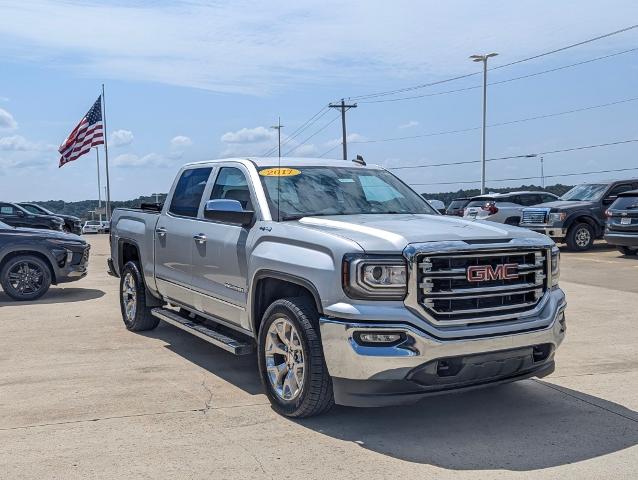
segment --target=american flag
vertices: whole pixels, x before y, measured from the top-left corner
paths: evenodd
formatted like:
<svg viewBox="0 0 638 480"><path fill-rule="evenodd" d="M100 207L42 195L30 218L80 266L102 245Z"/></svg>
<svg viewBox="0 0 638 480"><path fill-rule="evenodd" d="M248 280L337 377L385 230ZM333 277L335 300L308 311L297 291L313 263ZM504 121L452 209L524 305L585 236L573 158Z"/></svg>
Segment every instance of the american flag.
<svg viewBox="0 0 638 480"><path fill-rule="evenodd" d="M67 163L76 160L81 156L87 153L94 146L104 144L104 139L102 115L101 104L101 94L91 108L69 135L59 148L60 157L59 168Z"/></svg>

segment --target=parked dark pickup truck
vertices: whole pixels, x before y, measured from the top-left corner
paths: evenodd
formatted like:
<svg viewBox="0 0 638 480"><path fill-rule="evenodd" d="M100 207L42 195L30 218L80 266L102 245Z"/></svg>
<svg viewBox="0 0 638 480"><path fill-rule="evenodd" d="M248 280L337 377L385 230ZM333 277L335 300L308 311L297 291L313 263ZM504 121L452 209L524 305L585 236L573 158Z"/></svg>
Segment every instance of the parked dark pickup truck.
<svg viewBox="0 0 638 480"><path fill-rule="evenodd" d="M520 225L540 233L544 233L558 243L564 241L571 250L583 251L592 248L595 239L602 238L605 230L605 211L617 198L621 193L638 188L638 179L630 179L577 185L556 201L544 203L533 207L525 208L522 214Z"/></svg>
<svg viewBox="0 0 638 480"><path fill-rule="evenodd" d="M82 223L80 218L74 216L55 213L35 203L19 203L18 205L33 214L38 215L46 215L58 217L62 219L64 223L62 229L68 233L73 233L80 236L82 232Z"/></svg>
<svg viewBox="0 0 638 480"><path fill-rule="evenodd" d="M37 299L47 292L51 284L65 283L81 279L87 274L87 266L90 246L81 238L76 235L44 230L21 228L16 228L0 222L0 283L5 293L15 300L24 301Z"/></svg>
<svg viewBox="0 0 638 480"><path fill-rule="evenodd" d="M28 211L22 207L16 204L7 202L0 202L0 221L15 227L21 227L63 231L64 221L59 217L51 215L39 214L35 214Z"/></svg>
<svg viewBox="0 0 638 480"><path fill-rule="evenodd" d="M633 190L619 194L617 199L609 208L606 213L607 219L606 231L604 237L608 244L616 246L619 251L625 255L633 255L638 254L638 190Z"/></svg>

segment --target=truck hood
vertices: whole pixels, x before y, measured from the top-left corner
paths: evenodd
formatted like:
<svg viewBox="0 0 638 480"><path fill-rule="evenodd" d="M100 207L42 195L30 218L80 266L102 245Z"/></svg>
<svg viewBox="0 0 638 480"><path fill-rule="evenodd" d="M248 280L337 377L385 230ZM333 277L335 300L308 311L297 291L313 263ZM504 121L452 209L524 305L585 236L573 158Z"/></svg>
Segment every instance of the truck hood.
<svg viewBox="0 0 638 480"><path fill-rule="evenodd" d="M554 201L548 202L530 207L528 208L549 208L553 211L578 209L590 207L595 202L587 201L558 200Z"/></svg>
<svg viewBox="0 0 638 480"><path fill-rule="evenodd" d="M408 244L437 241L500 240L506 241L513 238L536 238L544 236L525 229L488 221L471 221L449 216L420 214L363 214L359 215L348 215L305 217L296 221L302 226L319 230L343 237L358 243L367 252L393 252L402 251Z"/></svg>
<svg viewBox="0 0 638 480"><path fill-rule="evenodd" d="M18 227L17 228L5 229L0 231L15 236L22 236L30 238L55 239L56 240L65 240L71 243L87 243L84 239L77 235L60 231L56 231L43 229L26 228Z"/></svg>

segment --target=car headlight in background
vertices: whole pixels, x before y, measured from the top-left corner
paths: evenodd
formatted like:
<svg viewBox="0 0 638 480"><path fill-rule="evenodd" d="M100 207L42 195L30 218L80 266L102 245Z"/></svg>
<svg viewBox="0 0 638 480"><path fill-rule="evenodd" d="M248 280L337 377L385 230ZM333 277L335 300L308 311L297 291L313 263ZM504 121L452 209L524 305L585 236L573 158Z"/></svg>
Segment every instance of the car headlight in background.
<svg viewBox="0 0 638 480"><path fill-rule="evenodd" d="M400 300L404 298L407 292L407 269L405 259L400 256L382 256L346 255L343 260L342 271L342 282L345 293L351 298L372 299Z"/></svg>
<svg viewBox="0 0 638 480"><path fill-rule="evenodd" d="M561 212L557 213L550 213L549 216L549 222L550 224L557 223L564 221L566 217L566 213L564 212Z"/></svg>
<svg viewBox="0 0 638 480"><path fill-rule="evenodd" d="M551 252L551 271L552 287L557 286L559 282L560 272L560 251L558 247L554 245Z"/></svg>

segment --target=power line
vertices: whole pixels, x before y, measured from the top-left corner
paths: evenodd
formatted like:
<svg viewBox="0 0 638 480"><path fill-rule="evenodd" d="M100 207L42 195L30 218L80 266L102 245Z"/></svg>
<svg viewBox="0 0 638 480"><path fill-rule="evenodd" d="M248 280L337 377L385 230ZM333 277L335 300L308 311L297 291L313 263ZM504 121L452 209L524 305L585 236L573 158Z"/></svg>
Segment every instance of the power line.
<svg viewBox="0 0 638 480"><path fill-rule="evenodd" d="M337 143L337 144L328 149L318 156L318 158L322 158L326 155L334 150L341 145Z"/></svg>
<svg viewBox="0 0 638 480"><path fill-rule="evenodd" d="M638 170L638 167L628 167L630 168L611 169L592 171L550 175L544 175L544 178L556 178L605 173L614 173ZM480 183L480 180L474 180L472 181L440 182L428 183L410 183L408 184L418 186L437 185L471 184ZM529 176L527 177L507 178L495 179L489 181L491 182L503 182L508 181L529 180L542 178L539 176Z"/></svg>
<svg viewBox="0 0 638 480"><path fill-rule="evenodd" d="M286 137L281 144L283 146L287 144L302 133L309 128L326 114L329 110L327 106L323 106L322 108L291 133L290 136ZM272 154L277 150L277 146L274 146L263 154L262 156L268 156Z"/></svg>
<svg viewBox="0 0 638 480"><path fill-rule="evenodd" d="M529 78L546 74L606 59L633 52L638 51L638 47L582 61L545 70L533 73L493 82L489 82L488 86L498 85ZM475 85L473 86L438 92L416 95L412 96L377 100L365 100L358 102L364 104L370 104L394 102L416 99L449 94L462 92L482 88L482 85Z"/></svg>
<svg viewBox="0 0 638 480"><path fill-rule="evenodd" d="M638 28L638 24L611 32L582 41L535 55L521 59L498 66L493 67L489 70L495 70L511 66L536 59L573 48L599 40L623 33L633 29ZM378 92L362 95L348 97L349 100L360 100L385 96L393 95L424 88L478 75L481 72L474 72L462 75L446 79L393 90Z"/></svg>
<svg viewBox="0 0 638 480"><path fill-rule="evenodd" d="M528 117L509 121L490 124L488 126L490 128L537 120L586 111L634 101L638 100L638 97L634 97L612 102L579 108L565 111ZM427 133L409 136L383 138L379 139L351 141L350 143L376 143L408 140L427 137L446 135L451 134L464 133L481 129L481 126L451 130Z"/></svg>
<svg viewBox="0 0 638 480"><path fill-rule="evenodd" d="M304 145L312 138L324 130L338 119L339 119L341 115L337 115L318 130L313 133L313 134L306 138L300 143L294 147L290 150L286 152L286 156L293 152L299 148Z"/></svg>
<svg viewBox="0 0 638 480"><path fill-rule="evenodd" d="M512 159L531 158L543 155L548 155L558 153L563 153L588 149L605 147L630 143L638 142L638 139L629 139L620 141L597 144L559 149L551 151L537 152L521 155L498 157L486 159L486 162ZM446 163L406 166L394 167L386 168L389 170L398 170L418 168L438 167L445 166L463 165L468 164L480 163L482 160L469 160L471 161L450 162Z"/></svg>

